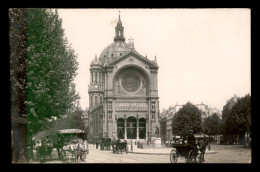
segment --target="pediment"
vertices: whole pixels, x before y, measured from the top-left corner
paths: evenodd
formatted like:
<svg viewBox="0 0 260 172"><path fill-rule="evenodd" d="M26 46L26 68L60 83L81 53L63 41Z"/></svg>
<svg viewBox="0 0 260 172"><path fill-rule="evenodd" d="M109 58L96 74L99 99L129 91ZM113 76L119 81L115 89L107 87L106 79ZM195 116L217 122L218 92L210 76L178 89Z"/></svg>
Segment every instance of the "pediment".
<svg viewBox="0 0 260 172"><path fill-rule="evenodd" d="M108 64L109 66L113 66L123 61L128 60L129 60L129 64L130 63L132 62L130 61L135 59L140 61L146 65L148 65L150 67L158 67L156 62L150 60L138 53L139 52L133 51L131 51L123 55L119 58L115 60Z"/></svg>

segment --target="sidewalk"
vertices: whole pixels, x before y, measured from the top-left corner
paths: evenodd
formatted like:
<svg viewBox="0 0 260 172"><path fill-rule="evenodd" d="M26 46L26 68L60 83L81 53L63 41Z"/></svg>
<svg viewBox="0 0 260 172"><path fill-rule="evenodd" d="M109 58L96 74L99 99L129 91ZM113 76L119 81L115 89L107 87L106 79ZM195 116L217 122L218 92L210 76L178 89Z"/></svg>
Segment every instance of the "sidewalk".
<svg viewBox="0 0 260 172"><path fill-rule="evenodd" d="M137 146L133 146L133 151L131 151L131 147L129 145L129 153L138 154L146 154L161 155L169 155L171 151L174 148L167 147L159 148L155 148L145 149L137 148ZM208 148L205 153L206 154L212 154L217 153L217 152L211 149L209 152Z"/></svg>

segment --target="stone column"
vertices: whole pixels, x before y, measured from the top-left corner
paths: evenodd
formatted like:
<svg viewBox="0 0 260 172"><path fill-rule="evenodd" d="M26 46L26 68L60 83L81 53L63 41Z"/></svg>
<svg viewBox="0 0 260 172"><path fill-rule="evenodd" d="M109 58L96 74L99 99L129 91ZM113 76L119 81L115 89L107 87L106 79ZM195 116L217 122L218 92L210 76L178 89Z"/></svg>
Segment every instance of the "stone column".
<svg viewBox="0 0 260 172"><path fill-rule="evenodd" d="M124 138L126 141L127 137L127 126L126 128L127 124L127 119L125 114L124 121Z"/></svg>
<svg viewBox="0 0 260 172"><path fill-rule="evenodd" d="M151 102L149 99L148 104L148 141L150 144L151 140L151 112L150 114L151 108L151 104L150 106Z"/></svg>
<svg viewBox="0 0 260 172"><path fill-rule="evenodd" d="M148 141L148 135L149 137L148 130L148 114L146 114L146 144Z"/></svg>
<svg viewBox="0 0 260 172"><path fill-rule="evenodd" d="M118 136L117 130L117 126L118 128L117 123L117 114L115 114L115 126L116 124L115 131L117 131L113 134L113 138L114 138L118 139L117 134Z"/></svg>
<svg viewBox="0 0 260 172"><path fill-rule="evenodd" d="M137 123L137 128L136 137L137 135L136 139L139 140L139 121L138 114L136 119Z"/></svg>
<svg viewBox="0 0 260 172"><path fill-rule="evenodd" d="M115 112L115 100L113 100L112 103L112 111L113 109L112 114L112 137L116 137L116 132L117 128L116 127Z"/></svg>
<svg viewBox="0 0 260 172"><path fill-rule="evenodd" d="M90 75L90 84L92 84L93 78L93 72L91 70Z"/></svg>

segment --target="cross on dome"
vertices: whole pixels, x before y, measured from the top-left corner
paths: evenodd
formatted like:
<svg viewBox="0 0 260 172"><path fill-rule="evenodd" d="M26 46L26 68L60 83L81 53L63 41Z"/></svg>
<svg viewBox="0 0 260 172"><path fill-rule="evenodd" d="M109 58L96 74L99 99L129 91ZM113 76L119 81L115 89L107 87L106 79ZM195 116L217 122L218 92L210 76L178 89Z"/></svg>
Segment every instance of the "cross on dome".
<svg viewBox="0 0 260 172"><path fill-rule="evenodd" d="M130 43L131 42L134 42L134 38L133 40L132 36L128 39Z"/></svg>

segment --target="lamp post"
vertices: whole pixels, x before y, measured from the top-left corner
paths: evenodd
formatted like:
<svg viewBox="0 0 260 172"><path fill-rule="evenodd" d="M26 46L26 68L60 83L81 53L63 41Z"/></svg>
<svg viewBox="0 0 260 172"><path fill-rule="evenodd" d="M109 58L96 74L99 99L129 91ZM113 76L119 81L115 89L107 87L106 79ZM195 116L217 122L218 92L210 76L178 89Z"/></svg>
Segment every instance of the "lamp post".
<svg viewBox="0 0 260 172"><path fill-rule="evenodd" d="M133 150L132 137L133 131L131 127L131 153Z"/></svg>

